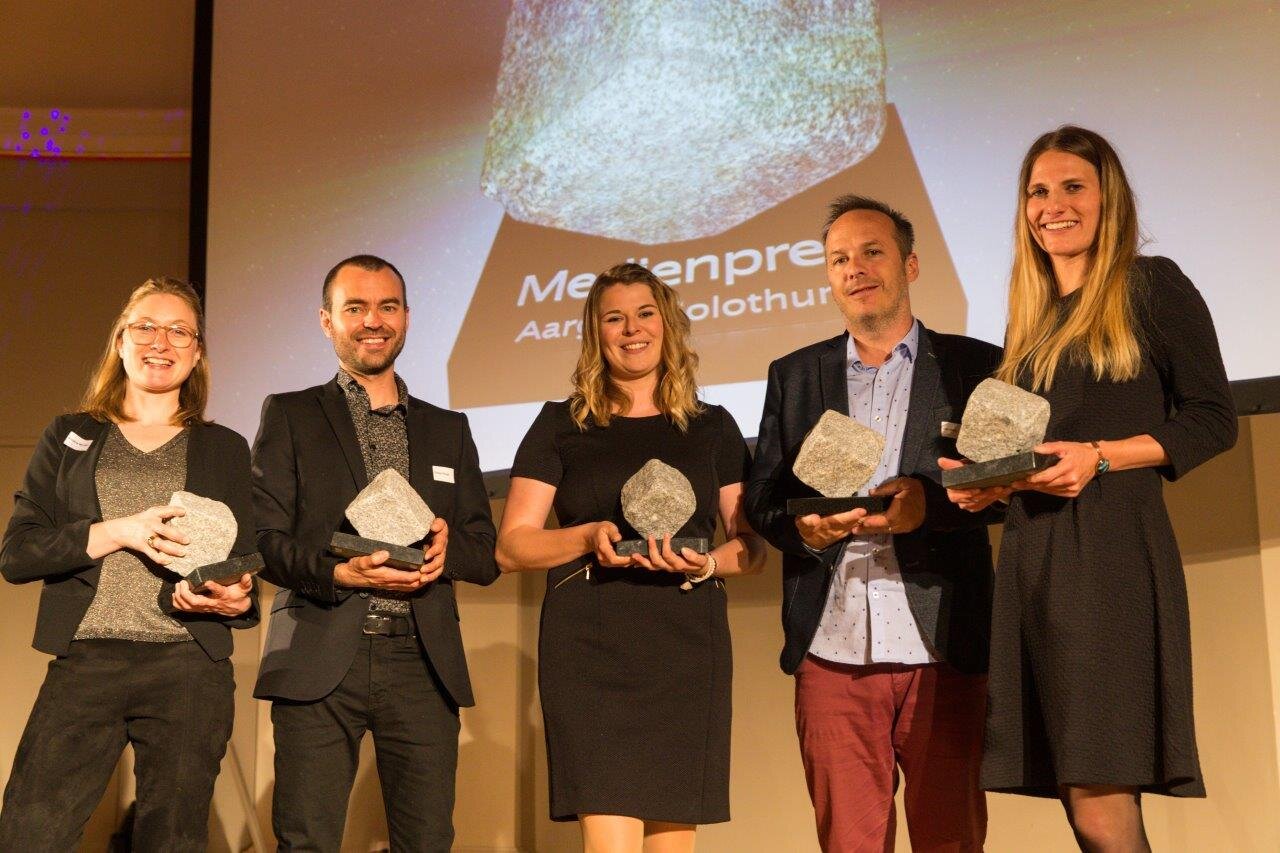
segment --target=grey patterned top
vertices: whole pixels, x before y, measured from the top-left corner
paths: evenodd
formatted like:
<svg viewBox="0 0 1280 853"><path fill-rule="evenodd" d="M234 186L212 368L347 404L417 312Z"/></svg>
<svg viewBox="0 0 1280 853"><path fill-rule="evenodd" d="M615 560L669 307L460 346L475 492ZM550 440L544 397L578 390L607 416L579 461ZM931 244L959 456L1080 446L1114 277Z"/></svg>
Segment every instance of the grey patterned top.
<svg viewBox="0 0 1280 853"><path fill-rule="evenodd" d="M145 561L132 550L117 550L104 558L94 597L75 634L75 639L121 639L144 642L180 642L194 639L182 624L161 610L158 601L164 581L165 571ZM113 422L107 431L95 472L95 482L102 518L106 520L132 515L154 506L167 504L172 493L185 487L188 433L185 429L163 445L147 453L133 447Z"/></svg>
<svg viewBox="0 0 1280 853"><path fill-rule="evenodd" d="M406 420L408 399L407 386L399 376L395 375L398 397L396 404L373 409L367 392L353 376L340 368L337 375L338 384L343 389L356 433L368 479L372 480L376 475L392 467L408 480L410 476ZM408 615L410 611L408 595L384 592L370 597L370 610Z"/></svg>

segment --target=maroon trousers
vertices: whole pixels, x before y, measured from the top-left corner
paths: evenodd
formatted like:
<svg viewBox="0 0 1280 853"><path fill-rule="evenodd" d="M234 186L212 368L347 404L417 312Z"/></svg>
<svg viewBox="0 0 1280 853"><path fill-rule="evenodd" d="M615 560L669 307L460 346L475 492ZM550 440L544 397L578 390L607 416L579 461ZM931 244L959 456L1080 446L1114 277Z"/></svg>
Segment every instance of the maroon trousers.
<svg viewBox="0 0 1280 853"><path fill-rule="evenodd" d="M797 669L795 707L797 731L821 846L825 853L893 851L896 828L894 800L900 766L905 779L904 804L913 851L982 851L987 820L984 792L979 787L986 699L986 676L963 675L945 663L922 665L883 664L843 665L808 656Z"/></svg>

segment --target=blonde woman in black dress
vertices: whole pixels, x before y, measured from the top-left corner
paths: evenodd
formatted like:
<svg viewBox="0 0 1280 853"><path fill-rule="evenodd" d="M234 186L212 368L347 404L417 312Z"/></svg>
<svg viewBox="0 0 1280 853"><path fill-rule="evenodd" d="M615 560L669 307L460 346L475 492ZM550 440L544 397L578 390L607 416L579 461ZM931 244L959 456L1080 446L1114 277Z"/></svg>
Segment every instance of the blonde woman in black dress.
<svg viewBox="0 0 1280 853"><path fill-rule="evenodd" d="M1139 256L1136 206L1118 157L1105 139L1090 131L1066 125L1035 140L1021 166L1005 355L997 377L1044 395L1053 407L1047 443L1036 449L1061 458L1054 466L1006 489L952 491L952 500L975 511L1004 496L1011 499L996 573L988 715L982 783L990 790L1060 798L1082 850L1149 851L1141 814L1141 793L1204 797L1193 726L1188 605L1182 563L1162 498L1161 476L1171 481L1235 443L1236 420L1213 324L1204 301L1175 263L1165 258Z"/></svg>
<svg viewBox="0 0 1280 853"><path fill-rule="evenodd" d="M539 645L539 681L548 748L551 816L556 820L579 820L587 853L682 853L693 849L696 824L728 821L731 653L723 578L759 571L764 560L763 542L748 528L743 509L743 484L749 469L748 451L733 418L722 408L698 402L694 378L697 359L689 345L690 325L673 291L642 266L624 263L599 275L584 305L582 350L573 379L575 391L566 402L547 403L523 441L513 464L511 486L498 540L497 559L504 571L548 571ZM685 474L697 495L696 513L676 535L712 537L718 517L727 539L705 556L650 539L646 556L618 557L612 544L638 535L622 516L619 497L622 484L651 458L657 458ZM550 509L555 508L559 529L543 529Z"/></svg>

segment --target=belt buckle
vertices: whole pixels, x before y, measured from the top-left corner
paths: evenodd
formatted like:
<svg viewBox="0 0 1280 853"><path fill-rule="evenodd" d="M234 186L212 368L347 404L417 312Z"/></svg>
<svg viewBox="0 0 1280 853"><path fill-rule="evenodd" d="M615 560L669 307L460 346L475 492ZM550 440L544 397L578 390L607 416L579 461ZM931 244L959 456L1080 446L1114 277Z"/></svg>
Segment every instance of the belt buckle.
<svg viewBox="0 0 1280 853"><path fill-rule="evenodd" d="M362 628L362 633L366 635L376 635L389 636L392 625L392 617L369 613L365 616Z"/></svg>

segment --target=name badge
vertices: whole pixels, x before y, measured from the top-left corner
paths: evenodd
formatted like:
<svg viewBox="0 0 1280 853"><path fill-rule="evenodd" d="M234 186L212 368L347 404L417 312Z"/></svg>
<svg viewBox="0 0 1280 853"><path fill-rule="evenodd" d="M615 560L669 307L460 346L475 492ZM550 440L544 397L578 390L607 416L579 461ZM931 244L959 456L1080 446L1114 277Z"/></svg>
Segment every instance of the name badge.
<svg viewBox="0 0 1280 853"><path fill-rule="evenodd" d="M455 483L455 478L454 469L449 467L439 466L432 466L433 479L440 482Z"/></svg>
<svg viewBox="0 0 1280 853"><path fill-rule="evenodd" d="M947 438L957 438L960 431L960 424L946 421L941 421L940 432L941 436Z"/></svg>
<svg viewBox="0 0 1280 853"><path fill-rule="evenodd" d="M86 439L71 431L65 438L64 443L67 447L80 452L88 450L93 443L92 439Z"/></svg>

